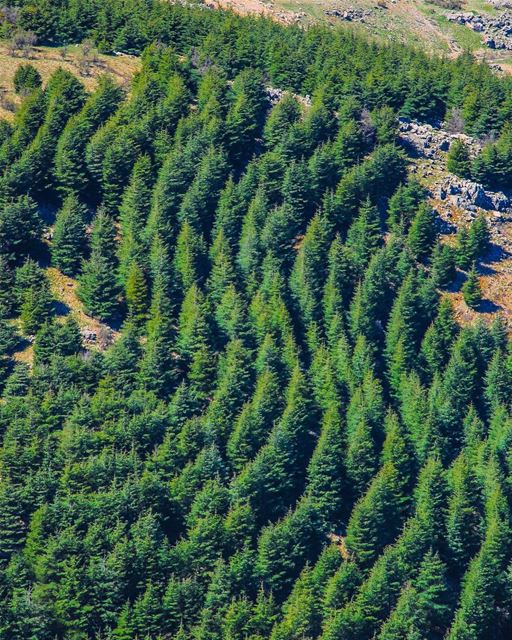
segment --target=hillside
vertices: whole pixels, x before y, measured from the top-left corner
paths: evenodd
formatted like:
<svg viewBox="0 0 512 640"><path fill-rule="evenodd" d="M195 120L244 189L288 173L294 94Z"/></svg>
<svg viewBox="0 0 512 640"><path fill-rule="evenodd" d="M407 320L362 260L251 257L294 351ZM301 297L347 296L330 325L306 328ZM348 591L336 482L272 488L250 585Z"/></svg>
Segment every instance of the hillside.
<svg viewBox="0 0 512 640"><path fill-rule="evenodd" d="M512 198L512 79L467 55L443 56L321 23L299 28L275 19L158 0L21 0L0 10L4 36L41 45L14 73L19 103L11 120L0 120L0 640L509 640L512 636L512 372L511 308ZM129 64L112 73L82 77L83 64L73 58L46 73L44 63L84 42L106 65Z"/></svg>
<svg viewBox="0 0 512 640"><path fill-rule="evenodd" d="M62 68L73 73L79 77L88 90L92 90L96 86L98 76L102 74L112 75L122 86L128 86L130 81L134 74L140 67L140 60L134 56L108 56L100 54L94 49L84 55L84 47L80 44L60 48L36 46L32 47L28 53L22 55L21 52L13 52L8 42L0 42L0 117L13 120L15 110L20 106L20 97L15 94L13 84L13 77L19 65L29 63L36 68L45 82L58 68Z"/></svg>
<svg viewBox="0 0 512 640"><path fill-rule="evenodd" d="M432 53L455 56L466 50L470 50L479 58L500 66L507 74L512 60L512 38L508 34L511 16L506 0L486 3L478 0L447 2L430 2L426 0L279 0L267 2L263 0L218 0L204 4L230 9L244 15L259 14L271 17L287 24L303 24L327 23L334 26L351 29L385 41L398 42L413 46L419 46Z"/></svg>

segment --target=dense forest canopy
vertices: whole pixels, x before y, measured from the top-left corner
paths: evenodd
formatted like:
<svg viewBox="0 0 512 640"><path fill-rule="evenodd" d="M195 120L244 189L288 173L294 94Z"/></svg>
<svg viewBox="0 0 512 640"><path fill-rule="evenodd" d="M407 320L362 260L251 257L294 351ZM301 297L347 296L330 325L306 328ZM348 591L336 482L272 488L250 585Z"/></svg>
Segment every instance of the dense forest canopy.
<svg viewBox="0 0 512 640"><path fill-rule="evenodd" d="M409 48L377 45L349 33L320 27L303 30L264 20L146 0L45 0L19 3L18 23L50 45L92 38L102 50L142 54L142 69L127 91L105 76L90 95L75 76L61 69L45 84L27 67L16 76L25 96L13 124L0 122L0 640L106 639L321 640L504 640L512 635L511 439L512 357L504 320L458 327L446 291L460 271L467 272L464 295L467 305L479 309L479 287L475 267L490 245L484 217L460 231L455 245L443 243L423 186L409 177L407 157L396 143L398 115L426 121L447 118L457 108L471 136L500 135L483 158L492 169L494 145L505 154L512 106L512 84L465 55L455 60L431 58ZM120 330L107 350L85 349L76 318L53 299L47 266L78 281L78 297L88 314ZM12 354L33 339L31 367ZM465 167L460 149L450 159Z"/></svg>

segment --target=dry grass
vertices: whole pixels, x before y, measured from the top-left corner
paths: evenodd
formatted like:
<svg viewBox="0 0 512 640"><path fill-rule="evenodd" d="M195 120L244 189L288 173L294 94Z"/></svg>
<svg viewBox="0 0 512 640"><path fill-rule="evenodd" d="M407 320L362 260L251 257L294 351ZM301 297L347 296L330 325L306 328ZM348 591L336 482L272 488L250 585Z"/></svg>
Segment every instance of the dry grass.
<svg viewBox="0 0 512 640"><path fill-rule="evenodd" d="M512 257L508 254L502 254L495 251L479 267L480 275L479 280L482 292L482 303L478 311L474 311L468 308L464 302L459 288L455 291L445 293L451 299L457 321L463 325L472 324L479 318L489 322L499 313L508 325L510 334L512 335ZM508 224L506 231L512 238L512 224ZM461 285L465 277L461 276L457 284Z"/></svg>
<svg viewBox="0 0 512 640"><path fill-rule="evenodd" d="M26 364L30 367L32 366L34 353L34 348L33 344L27 341L23 341L17 351L16 350L12 356L14 361Z"/></svg>
<svg viewBox="0 0 512 640"><path fill-rule="evenodd" d="M78 285L77 281L64 275L57 268L49 267L46 271L50 284L52 294L56 301L56 322L64 322L65 318L71 315L76 319L81 330L92 332L98 336L98 342L86 344L88 349L103 350L107 344L119 337L119 333L96 319L86 314L76 292ZM25 363L32 367L34 351L33 341L24 338L13 355L14 361ZM16 323L19 330L19 319Z"/></svg>
<svg viewBox="0 0 512 640"><path fill-rule="evenodd" d="M457 321L462 325L472 324L479 318L489 322L499 313L504 318L512 335L512 222L503 222L499 227L500 234L493 238L496 243L480 265L480 282L483 300L478 312L469 309L462 299L461 288L466 275L459 271L457 280L445 295L451 299ZM443 158L434 161L429 159L419 159L411 162L409 171L435 195L438 187L448 175ZM457 228L467 223L467 214L447 200L443 201L431 196L430 202L445 221ZM442 242L453 245L457 239L454 233L442 235Z"/></svg>
<svg viewBox="0 0 512 640"><path fill-rule="evenodd" d="M85 76L81 63L82 54L80 46L71 46L66 49L60 49L45 47L35 47L29 57L11 54L5 42L0 44L0 117L12 119L14 114L10 107L17 108L21 99L14 93L13 80L15 72L19 65L29 63L36 67L42 77L44 82L60 67L72 72L78 77L88 90L94 89L99 75L110 74L122 85L128 85L132 77L140 68L140 59L133 56L108 56L95 53L92 61Z"/></svg>
<svg viewBox="0 0 512 640"><path fill-rule="evenodd" d="M86 314L80 301L77 296L77 288L78 284L76 280L66 276L57 269L49 266L46 270L53 296L58 301L57 318L64 319L69 313L75 318L79 325L81 330L87 330L93 332L99 336L107 332L112 334L113 339L118 338L119 332L113 330L98 320Z"/></svg>

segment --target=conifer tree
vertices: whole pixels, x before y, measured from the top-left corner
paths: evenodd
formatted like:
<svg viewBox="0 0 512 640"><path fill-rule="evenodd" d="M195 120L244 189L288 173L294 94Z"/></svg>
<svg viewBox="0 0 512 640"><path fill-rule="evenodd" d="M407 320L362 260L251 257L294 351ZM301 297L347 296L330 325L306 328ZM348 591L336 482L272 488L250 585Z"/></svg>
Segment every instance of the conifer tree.
<svg viewBox="0 0 512 640"><path fill-rule="evenodd" d="M462 287L462 293L464 301L469 308L476 310L480 305L482 299L482 295L477 271L474 264L469 272L467 278Z"/></svg>
<svg viewBox="0 0 512 640"><path fill-rule="evenodd" d="M103 124L115 110L122 98L122 91L108 75L99 78L98 87L95 92L91 94L80 111L69 119L57 144L55 159L55 172L58 182L59 189L68 194L74 193L82 197L91 197L92 193L87 191L91 185L91 179L86 162L86 147L95 130Z"/></svg>
<svg viewBox="0 0 512 640"><path fill-rule="evenodd" d="M447 522L446 527L450 558L455 571L462 572L479 548L481 527L480 500L478 482L473 469L472 469L463 451L454 463L450 475L452 493L448 503Z"/></svg>
<svg viewBox="0 0 512 640"><path fill-rule="evenodd" d="M74 195L69 195L64 202L63 207L58 211L53 235L51 251L53 264L62 271L65 275L74 276L77 272L80 266L86 248L85 227L85 208Z"/></svg>
<svg viewBox="0 0 512 640"><path fill-rule="evenodd" d="M131 263L135 259L141 266L146 264L148 248L145 243L144 228L149 215L151 200L152 173L151 160L147 155L142 155L136 161L127 187L123 194L120 210L119 222L120 226L120 239L118 247L120 281L124 282L128 275Z"/></svg>
<svg viewBox="0 0 512 640"><path fill-rule="evenodd" d="M100 211L94 220L91 238L91 254L89 259L84 263L79 282L78 294L88 312L102 320L111 320L115 315L119 307L118 297L119 293L116 277L115 235L113 223L105 212Z"/></svg>
<svg viewBox="0 0 512 640"><path fill-rule="evenodd" d="M490 241L490 237L488 225L485 217L481 211L472 223L470 227L468 240L472 249L473 259L475 260L484 256L488 252Z"/></svg>
<svg viewBox="0 0 512 640"><path fill-rule="evenodd" d="M392 229L397 228L407 231L414 218L420 204L425 195L424 190L416 180L409 180L405 185L400 185L395 192L390 198L388 204L387 218L388 224Z"/></svg>
<svg viewBox="0 0 512 640"><path fill-rule="evenodd" d="M290 279L290 286L305 325L320 320L321 314L321 294L325 276L325 267L327 248L327 241L325 227L322 219L315 216L309 225L298 253Z"/></svg>
<svg viewBox="0 0 512 640"><path fill-rule="evenodd" d="M277 418L282 407L282 401L279 390L279 383L276 373L265 369L258 378L254 393L250 401L245 405L237 418L227 444L227 454L231 463L236 470L241 470L247 462L253 458L264 443L272 424Z"/></svg>
<svg viewBox="0 0 512 640"><path fill-rule="evenodd" d="M17 68L14 74L13 81L15 92L20 95L26 95L35 89L41 86L42 82L41 76L35 67L30 64L20 64Z"/></svg>
<svg viewBox="0 0 512 640"><path fill-rule="evenodd" d="M206 247L203 238L186 219L181 228L177 240L173 263L177 283L183 295L194 284L201 285L204 279L206 256Z"/></svg>
<svg viewBox="0 0 512 640"><path fill-rule="evenodd" d="M353 118L341 123L334 145L334 154L339 174L342 175L353 166L355 165L362 154L364 149L363 140L359 125Z"/></svg>
<svg viewBox="0 0 512 640"><path fill-rule="evenodd" d="M266 120L263 135L267 147L272 148L282 143L291 127L300 118L301 112L300 106L296 98L291 93L285 93L281 100L273 107Z"/></svg>
<svg viewBox="0 0 512 640"><path fill-rule="evenodd" d="M460 603L449 631L446 637L450 640L460 640L470 638L489 638L497 634L502 621L498 605L503 595L502 586L506 541L510 529L506 519L508 514L503 512L504 507L499 488L492 496L491 501L494 502L483 543L477 555L472 559L465 577L463 589L460 599Z"/></svg>
<svg viewBox="0 0 512 640"><path fill-rule="evenodd" d="M351 248L354 255L354 261L358 268L360 274L362 274L374 252L381 244L380 220L377 207L373 206L368 198L364 203L359 210L358 216L348 231L347 244Z"/></svg>
<svg viewBox="0 0 512 640"><path fill-rule="evenodd" d="M341 416L334 406L325 412L319 439L308 466L307 493L318 511L319 517L329 525L338 525L342 515L346 514L348 510L344 499L347 495L347 482L344 458L345 456Z"/></svg>
<svg viewBox="0 0 512 640"><path fill-rule="evenodd" d="M429 257L431 251L437 236L434 214L427 204L421 204L411 224L407 238L407 243L416 259L420 260L424 260Z"/></svg>
<svg viewBox="0 0 512 640"><path fill-rule="evenodd" d="M511 382L510 378L511 372L508 367L503 366L504 355L502 349L496 349L485 375L485 382L484 395L490 414L498 405L506 406L510 405L511 398L510 394L511 390Z"/></svg>
<svg viewBox="0 0 512 640"><path fill-rule="evenodd" d="M0 211L0 253L10 264L21 261L35 246L42 228L42 222L37 209L36 203L29 196L21 196L3 204Z"/></svg>
<svg viewBox="0 0 512 640"><path fill-rule="evenodd" d="M351 493L356 497L361 496L377 469L377 462L376 445L367 419L363 417L348 434L348 445L346 453L346 462L347 474L350 481Z"/></svg>
<svg viewBox="0 0 512 640"><path fill-rule="evenodd" d="M397 471L391 463L385 463L370 485L367 492L354 507L347 528L346 545L358 564L363 568L367 568L372 565L377 556L384 547L391 542L398 533L402 519L400 503L401 499L400 482Z"/></svg>
<svg viewBox="0 0 512 640"><path fill-rule="evenodd" d="M160 273L153 285L151 305L147 327L147 341L144 347L143 356L140 363L140 380L145 388L153 390L159 395L164 397L169 395L173 388L175 377L175 365L172 352L175 336L171 303L164 274Z"/></svg>
<svg viewBox="0 0 512 640"><path fill-rule="evenodd" d="M50 317L52 309L53 300L50 291L48 280L44 275L38 284L34 284L25 290L23 292L21 300L20 313L20 320L23 333L27 335L34 335L38 330Z"/></svg>
<svg viewBox="0 0 512 640"><path fill-rule="evenodd" d="M378 636L378 640L389 640L401 636L414 638L427 637L444 632L449 622L451 611L450 593L446 575L446 568L437 554L430 552L425 555L420 566L419 574L411 583L404 586L396 605L390 617L384 624Z"/></svg>
<svg viewBox="0 0 512 640"><path fill-rule="evenodd" d="M264 112L265 98L261 79L257 71L245 70L236 77L233 86L234 98L226 117L226 123L228 144L233 160L237 163L248 159L253 140L260 131Z"/></svg>
<svg viewBox="0 0 512 640"><path fill-rule="evenodd" d="M442 298L437 317L425 333L421 346L420 357L424 369L428 374L431 377L445 366L448 360L451 347L458 331L457 325L453 315L453 309L449 298Z"/></svg>
<svg viewBox="0 0 512 640"><path fill-rule="evenodd" d="M418 285L418 280L415 273L411 272L404 282L393 305L386 334L386 356L388 360L389 367L400 344L402 351L402 363L405 370L410 370L415 364L421 326L421 311L417 293ZM399 380L395 380L393 389L397 393Z"/></svg>
<svg viewBox="0 0 512 640"><path fill-rule="evenodd" d="M431 268L432 278L436 287L445 288L454 280L456 275L455 264L455 253L452 247L448 245L437 243L433 251Z"/></svg>
<svg viewBox="0 0 512 640"><path fill-rule="evenodd" d="M146 318L148 310L148 289L145 274L137 263L134 260L131 264L126 281L125 295L130 319L137 325L143 323Z"/></svg>
<svg viewBox="0 0 512 640"><path fill-rule="evenodd" d="M458 139L455 139L450 146L450 147L447 157L447 167L448 171L462 178L469 178L471 175L471 163L468 146L464 142Z"/></svg>

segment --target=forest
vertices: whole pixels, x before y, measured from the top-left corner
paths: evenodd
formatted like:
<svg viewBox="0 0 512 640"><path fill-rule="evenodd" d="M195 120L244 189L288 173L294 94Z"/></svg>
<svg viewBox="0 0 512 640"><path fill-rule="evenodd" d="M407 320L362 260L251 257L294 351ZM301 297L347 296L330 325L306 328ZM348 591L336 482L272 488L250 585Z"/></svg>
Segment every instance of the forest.
<svg viewBox="0 0 512 640"><path fill-rule="evenodd" d="M12 122L0 121L0 640L505 640L512 636L512 351L504 318L459 326L446 291L462 272L464 303L478 311L481 302L477 269L491 242L483 215L446 242L423 187L409 174L407 153L397 144L398 117L436 123L457 111L468 134L490 141L473 161L460 144L448 154L453 172L512 186L512 82L466 54L454 60L428 56L412 48L374 43L351 32L323 27L300 28L210 9L148 0L31 0L13 3L20 25L47 45L73 44L90 37L102 52L141 55L142 68L127 88L105 75L90 93L73 74L59 69L45 84L29 61L20 65L14 81L23 101ZM114 329L115 339L106 350L85 346L78 321L51 292L48 266L78 282L77 293L85 312ZM24 343L33 344L33 362L22 362L15 356Z"/></svg>

